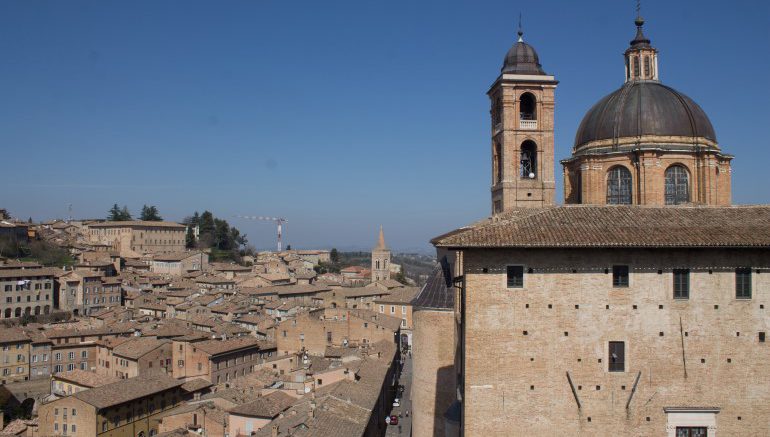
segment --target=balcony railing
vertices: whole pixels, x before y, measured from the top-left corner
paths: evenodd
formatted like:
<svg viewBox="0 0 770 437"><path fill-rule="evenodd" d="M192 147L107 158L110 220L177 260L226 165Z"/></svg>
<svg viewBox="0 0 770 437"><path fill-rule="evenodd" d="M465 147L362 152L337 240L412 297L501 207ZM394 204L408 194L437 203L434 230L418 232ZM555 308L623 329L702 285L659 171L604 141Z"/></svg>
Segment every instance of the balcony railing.
<svg viewBox="0 0 770 437"><path fill-rule="evenodd" d="M537 120L529 120L521 119L520 122L520 129L534 130L537 129Z"/></svg>

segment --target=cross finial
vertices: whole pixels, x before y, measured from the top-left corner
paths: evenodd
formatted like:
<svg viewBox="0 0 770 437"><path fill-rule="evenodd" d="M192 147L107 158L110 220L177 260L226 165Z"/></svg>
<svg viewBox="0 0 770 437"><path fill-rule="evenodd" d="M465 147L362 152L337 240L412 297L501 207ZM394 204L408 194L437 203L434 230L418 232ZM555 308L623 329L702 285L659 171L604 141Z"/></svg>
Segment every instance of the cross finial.
<svg viewBox="0 0 770 437"><path fill-rule="evenodd" d="M519 16L518 31L518 40L519 42L523 42L523 38L522 19L522 15L520 12Z"/></svg>
<svg viewBox="0 0 770 437"><path fill-rule="evenodd" d="M640 12L641 10L641 0L637 0L636 3L636 8L637 16L635 22L635 23L637 27L641 27L644 23L644 21L642 17Z"/></svg>

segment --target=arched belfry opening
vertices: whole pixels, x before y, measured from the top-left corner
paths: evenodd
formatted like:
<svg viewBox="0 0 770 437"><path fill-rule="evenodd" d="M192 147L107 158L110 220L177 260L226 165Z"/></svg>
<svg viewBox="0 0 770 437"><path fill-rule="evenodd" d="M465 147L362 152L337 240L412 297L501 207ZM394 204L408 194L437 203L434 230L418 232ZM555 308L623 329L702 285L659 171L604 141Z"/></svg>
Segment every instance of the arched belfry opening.
<svg viewBox="0 0 770 437"><path fill-rule="evenodd" d="M537 145L532 140L527 140L522 143L520 151L520 177L524 179L537 179Z"/></svg>
<svg viewBox="0 0 770 437"><path fill-rule="evenodd" d="M537 120L536 99L534 95L528 92L522 94L520 98L520 120Z"/></svg>
<svg viewBox="0 0 770 437"><path fill-rule="evenodd" d="M503 181L503 172L502 153L501 146L499 142L494 142L493 159L493 184L497 184Z"/></svg>

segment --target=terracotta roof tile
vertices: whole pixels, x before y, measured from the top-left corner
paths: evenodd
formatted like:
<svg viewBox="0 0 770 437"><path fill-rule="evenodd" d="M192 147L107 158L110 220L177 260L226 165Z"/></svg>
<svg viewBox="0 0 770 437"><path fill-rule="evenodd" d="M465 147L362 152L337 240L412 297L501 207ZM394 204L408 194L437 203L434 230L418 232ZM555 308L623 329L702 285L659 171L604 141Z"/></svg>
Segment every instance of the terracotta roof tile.
<svg viewBox="0 0 770 437"><path fill-rule="evenodd" d="M456 230L433 239L432 243L439 247L475 248L592 247L633 247L654 248L695 247L770 247L770 206L737 206L723 207L677 206L668 207L567 205L541 208L519 208Z"/></svg>
<svg viewBox="0 0 770 437"><path fill-rule="evenodd" d="M273 418L296 402L296 399L280 391L276 391L268 395L261 397L254 401L235 407L229 411L230 414L254 417L269 418Z"/></svg>
<svg viewBox="0 0 770 437"><path fill-rule="evenodd" d="M83 391L73 394L72 396L96 407L101 409L138 399L173 388L181 386L184 382L170 377L164 374L155 373L147 376L140 376L124 380Z"/></svg>

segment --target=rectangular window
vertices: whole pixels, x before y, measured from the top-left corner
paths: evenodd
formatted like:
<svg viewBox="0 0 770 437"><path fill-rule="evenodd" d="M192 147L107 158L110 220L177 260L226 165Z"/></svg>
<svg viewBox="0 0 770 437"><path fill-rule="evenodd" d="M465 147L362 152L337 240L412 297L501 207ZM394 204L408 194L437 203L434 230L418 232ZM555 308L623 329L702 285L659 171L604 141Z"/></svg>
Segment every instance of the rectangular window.
<svg viewBox="0 0 770 437"><path fill-rule="evenodd" d="M613 268L613 287L617 288L628 287L629 285L629 267L626 265L614 265Z"/></svg>
<svg viewBox="0 0 770 437"><path fill-rule="evenodd" d="M618 341L610 341L609 344L609 365L608 370L611 372L625 372L624 347L624 342Z"/></svg>
<svg viewBox="0 0 770 437"><path fill-rule="evenodd" d="M507 275L507 288L523 288L524 274L524 270L523 266L508 266L506 271Z"/></svg>
<svg viewBox="0 0 770 437"><path fill-rule="evenodd" d="M676 437L707 437L707 427L676 427Z"/></svg>
<svg viewBox="0 0 770 437"><path fill-rule="evenodd" d="M675 269L673 272L673 281L674 299L689 299L690 277L690 273L689 269Z"/></svg>
<svg viewBox="0 0 770 437"><path fill-rule="evenodd" d="M751 275L751 268L738 268L735 273L736 285L736 299L750 299L752 294Z"/></svg>

